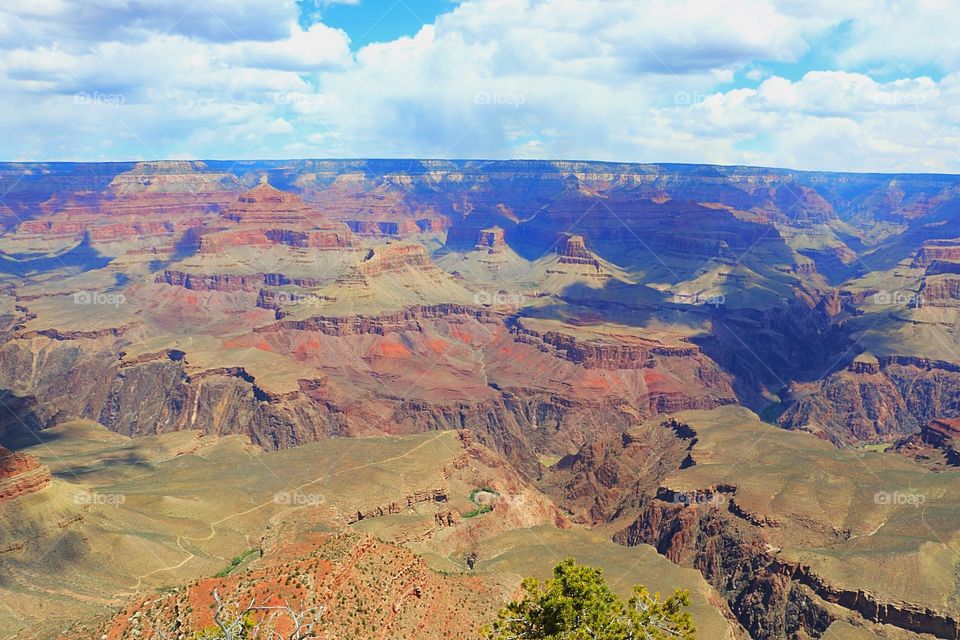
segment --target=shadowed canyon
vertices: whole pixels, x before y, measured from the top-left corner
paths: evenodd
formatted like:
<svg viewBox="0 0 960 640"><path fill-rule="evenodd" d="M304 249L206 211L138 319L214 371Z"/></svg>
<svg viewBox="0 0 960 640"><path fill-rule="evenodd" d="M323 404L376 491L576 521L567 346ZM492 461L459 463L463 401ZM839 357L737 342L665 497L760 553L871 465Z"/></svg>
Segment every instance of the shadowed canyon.
<svg viewBox="0 0 960 640"><path fill-rule="evenodd" d="M241 600L269 592L323 610L330 637L475 638L528 574L544 575L567 555L601 566L619 594L638 581L658 590L689 589L698 636L707 640L960 638L960 176L831 173L731 166L542 161L292 160L110 163L0 163L0 524L0 626L9 638L165 638L160 629L210 625L213 589Z"/></svg>

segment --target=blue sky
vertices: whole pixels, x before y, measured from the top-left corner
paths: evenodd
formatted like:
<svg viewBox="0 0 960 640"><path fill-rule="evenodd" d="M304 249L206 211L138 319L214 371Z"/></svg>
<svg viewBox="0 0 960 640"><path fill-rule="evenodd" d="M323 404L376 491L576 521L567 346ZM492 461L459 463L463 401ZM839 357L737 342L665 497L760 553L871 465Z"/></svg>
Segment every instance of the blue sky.
<svg viewBox="0 0 960 640"><path fill-rule="evenodd" d="M453 9L456 4L455 0L384 0L361 2L323 3L316 0L298 0L299 24L306 28L318 22L322 22L332 27L341 29L349 36L351 48L355 50L374 42L388 42L404 36L413 36L424 26L431 23L440 15Z"/></svg>
<svg viewBox="0 0 960 640"><path fill-rule="evenodd" d="M113 160L175 158L396 157L553 158L767 165L822 170L960 172L960 44L953 28L960 23L960 3L949 0L590 0L0 0L0 160Z"/></svg>

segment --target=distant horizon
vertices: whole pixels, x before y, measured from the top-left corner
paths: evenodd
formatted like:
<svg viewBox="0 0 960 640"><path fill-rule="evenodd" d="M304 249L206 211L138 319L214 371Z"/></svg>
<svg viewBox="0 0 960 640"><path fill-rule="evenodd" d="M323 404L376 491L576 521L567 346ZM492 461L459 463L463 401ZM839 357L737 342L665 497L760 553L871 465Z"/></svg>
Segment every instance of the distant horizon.
<svg viewBox="0 0 960 640"><path fill-rule="evenodd" d="M960 56L952 26L960 22L960 4L946 0L811 0L800 4L783 0L397 0L221 0L120 3L37 3L15 0L0 9L0 156L16 161L115 161L119 158L462 157L491 158L621 158L630 163L655 162L795 168L799 170L862 173L952 174L960 172Z"/></svg>
<svg viewBox="0 0 960 640"><path fill-rule="evenodd" d="M441 162L464 163L557 163L665 167L669 166L686 167L710 167L728 169L747 169L797 173L818 174L881 176L907 176L960 177L960 170L952 172L855 170L805 169L783 166L775 166L755 164L731 164L708 162L631 161L560 158L506 158L502 159L475 157L449 158L433 157L308 157L261 158L238 159L234 158L172 158L105 160L0 160L0 166L61 165L117 165L199 163L225 163L244 164L298 162Z"/></svg>

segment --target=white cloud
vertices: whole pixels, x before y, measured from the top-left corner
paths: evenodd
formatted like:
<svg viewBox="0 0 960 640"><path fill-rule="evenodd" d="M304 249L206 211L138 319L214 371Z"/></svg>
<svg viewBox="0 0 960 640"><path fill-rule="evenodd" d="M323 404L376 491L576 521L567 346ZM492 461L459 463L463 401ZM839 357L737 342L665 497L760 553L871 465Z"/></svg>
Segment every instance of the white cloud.
<svg viewBox="0 0 960 640"><path fill-rule="evenodd" d="M765 164L827 170L958 171L956 149L960 147L960 112L947 108L960 100L960 74L950 75L938 83L926 77L879 83L862 74L839 72L811 72L795 83L777 76L766 80L756 90L744 89L711 95L702 104L665 110L662 115L674 128L697 131L704 136L716 131L730 153L739 145L761 139L766 140L765 149L753 156Z"/></svg>
<svg viewBox="0 0 960 640"><path fill-rule="evenodd" d="M0 106L6 115L0 126L0 158L96 158L105 153L159 157L194 150L203 157L358 156L538 157L772 164L805 168L958 170L959 81L956 73L941 77L935 70L960 70L952 27L960 18L960 6L946 0L521 0L467 0L411 36L350 51L348 34L320 23L302 29L294 0L153 0L129 1L6 0L0 15ZM780 76L824 41L837 49L834 63L828 55L815 56L819 66L795 81ZM322 17L323 0L312 6Z"/></svg>

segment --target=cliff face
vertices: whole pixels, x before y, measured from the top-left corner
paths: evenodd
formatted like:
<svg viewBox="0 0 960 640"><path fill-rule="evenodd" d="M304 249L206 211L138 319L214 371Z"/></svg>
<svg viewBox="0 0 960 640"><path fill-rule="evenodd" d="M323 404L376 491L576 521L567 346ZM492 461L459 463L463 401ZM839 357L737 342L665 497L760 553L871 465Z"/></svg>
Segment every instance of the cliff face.
<svg viewBox="0 0 960 640"><path fill-rule="evenodd" d="M587 443L574 454L567 455L545 472L540 484L560 505L569 510L585 523L593 525L609 522L642 507L655 492L666 476L690 464L690 450L695 440L695 432L672 420L660 425L633 426L617 438L600 438Z"/></svg>
<svg viewBox="0 0 960 640"><path fill-rule="evenodd" d="M594 254L587 250L585 242L582 236L576 235L569 235L564 242L559 260L560 264L579 264L593 266L598 272L602 269L599 261Z"/></svg>
<svg viewBox="0 0 960 640"><path fill-rule="evenodd" d="M786 428L809 430L840 445L862 442L891 442L918 431L923 423L938 416L953 416L960 400L960 367L951 363L901 356L884 356L872 362L856 361L847 369L830 375L820 382L795 386L792 392L796 400L777 421Z"/></svg>
<svg viewBox="0 0 960 640"><path fill-rule="evenodd" d="M461 317L472 318L480 322L499 324L501 320L494 314L488 310L454 304L439 304L404 308L401 312L371 316L314 316L301 320L284 320L273 325L256 330L261 333L287 329L299 331L315 331L326 335L342 337L346 336L371 334L382 335L407 331L421 331L423 327L421 321L452 317Z"/></svg>
<svg viewBox="0 0 960 640"><path fill-rule="evenodd" d="M950 275L926 276L917 296L920 306L960 308L960 276Z"/></svg>
<svg viewBox="0 0 960 640"><path fill-rule="evenodd" d="M637 340L632 344L605 342L598 340L581 341L573 336L556 331L548 331L541 333L528 327L521 320L516 323L515 329L518 339L523 341L530 340L535 344L541 342L562 352L565 358L587 368L610 369L634 369L651 368L656 365L656 356L666 357L689 358L700 356L700 351L695 345L683 346L666 346L650 341Z"/></svg>
<svg viewBox="0 0 960 640"><path fill-rule="evenodd" d="M358 272L364 276L377 276L386 273L400 271L407 267L420 268L418 269L434 268L423 246L418 244L409 244L405 245L395 244L375 249L371 249L358 267Z"/></svg>
<svg viewBox="0 0 960 640"><path fill-rule="evenodd" d="M212 274L190 273L173 270L165 270L155 278L157 282L197 291L209 291L232 292L240 291L251 292L258 291L265 286L279 286L294 285L304 287L313 287L320 286L323 282L317 279L292 277L279 273L227 274Z"/></svg>
<svg viewBox="0 0 960 640"><path fill-rule="evenodd" d="M823 607L815 603L800 585L773 560L762 537L751 532L722 509L711 503L685 504L664 491L644 506L638 518L614 537L615 541L625 545L649 544L675 563L698 569L708 581L725 596L733 613L753 638L767 640L802 637L819 637L835 619Z"/></svg>
<svg viewBox="0 0 960 640"><path fill-rule="evenodd" d="M49 468L42 464L33 456L12 452L0 446L0 504L41 490L49 486L51 479L51 473Z"/></svg>
<svg viewBox="0 0 960 640"><path fill-rule="evenodd" d="M923 425L918 433L912 435L896 443L897 450L926 464L930 463L954 466L960 466L960 420L943 418L930 420Z"/></svg>
<svg viewBox="0 0 960 640"><path fill-rule="evenodd" d="M316 212L297 195L277 189L269 184L267 177L263 176L257 186L240 195L235 203L226 208L221 214L225 219L240 223L257 224L287 224L298 225L304 223L312 217L318 217Z"/></svg>
<svg viewBox="0 0 960 640"><path fill-rule="evenodd" d="M960 262L960 240L932 240L924 242L914 259L911 266L925 268L932 266L936 262L941 261L951 263L956 263Z"/></svg>

